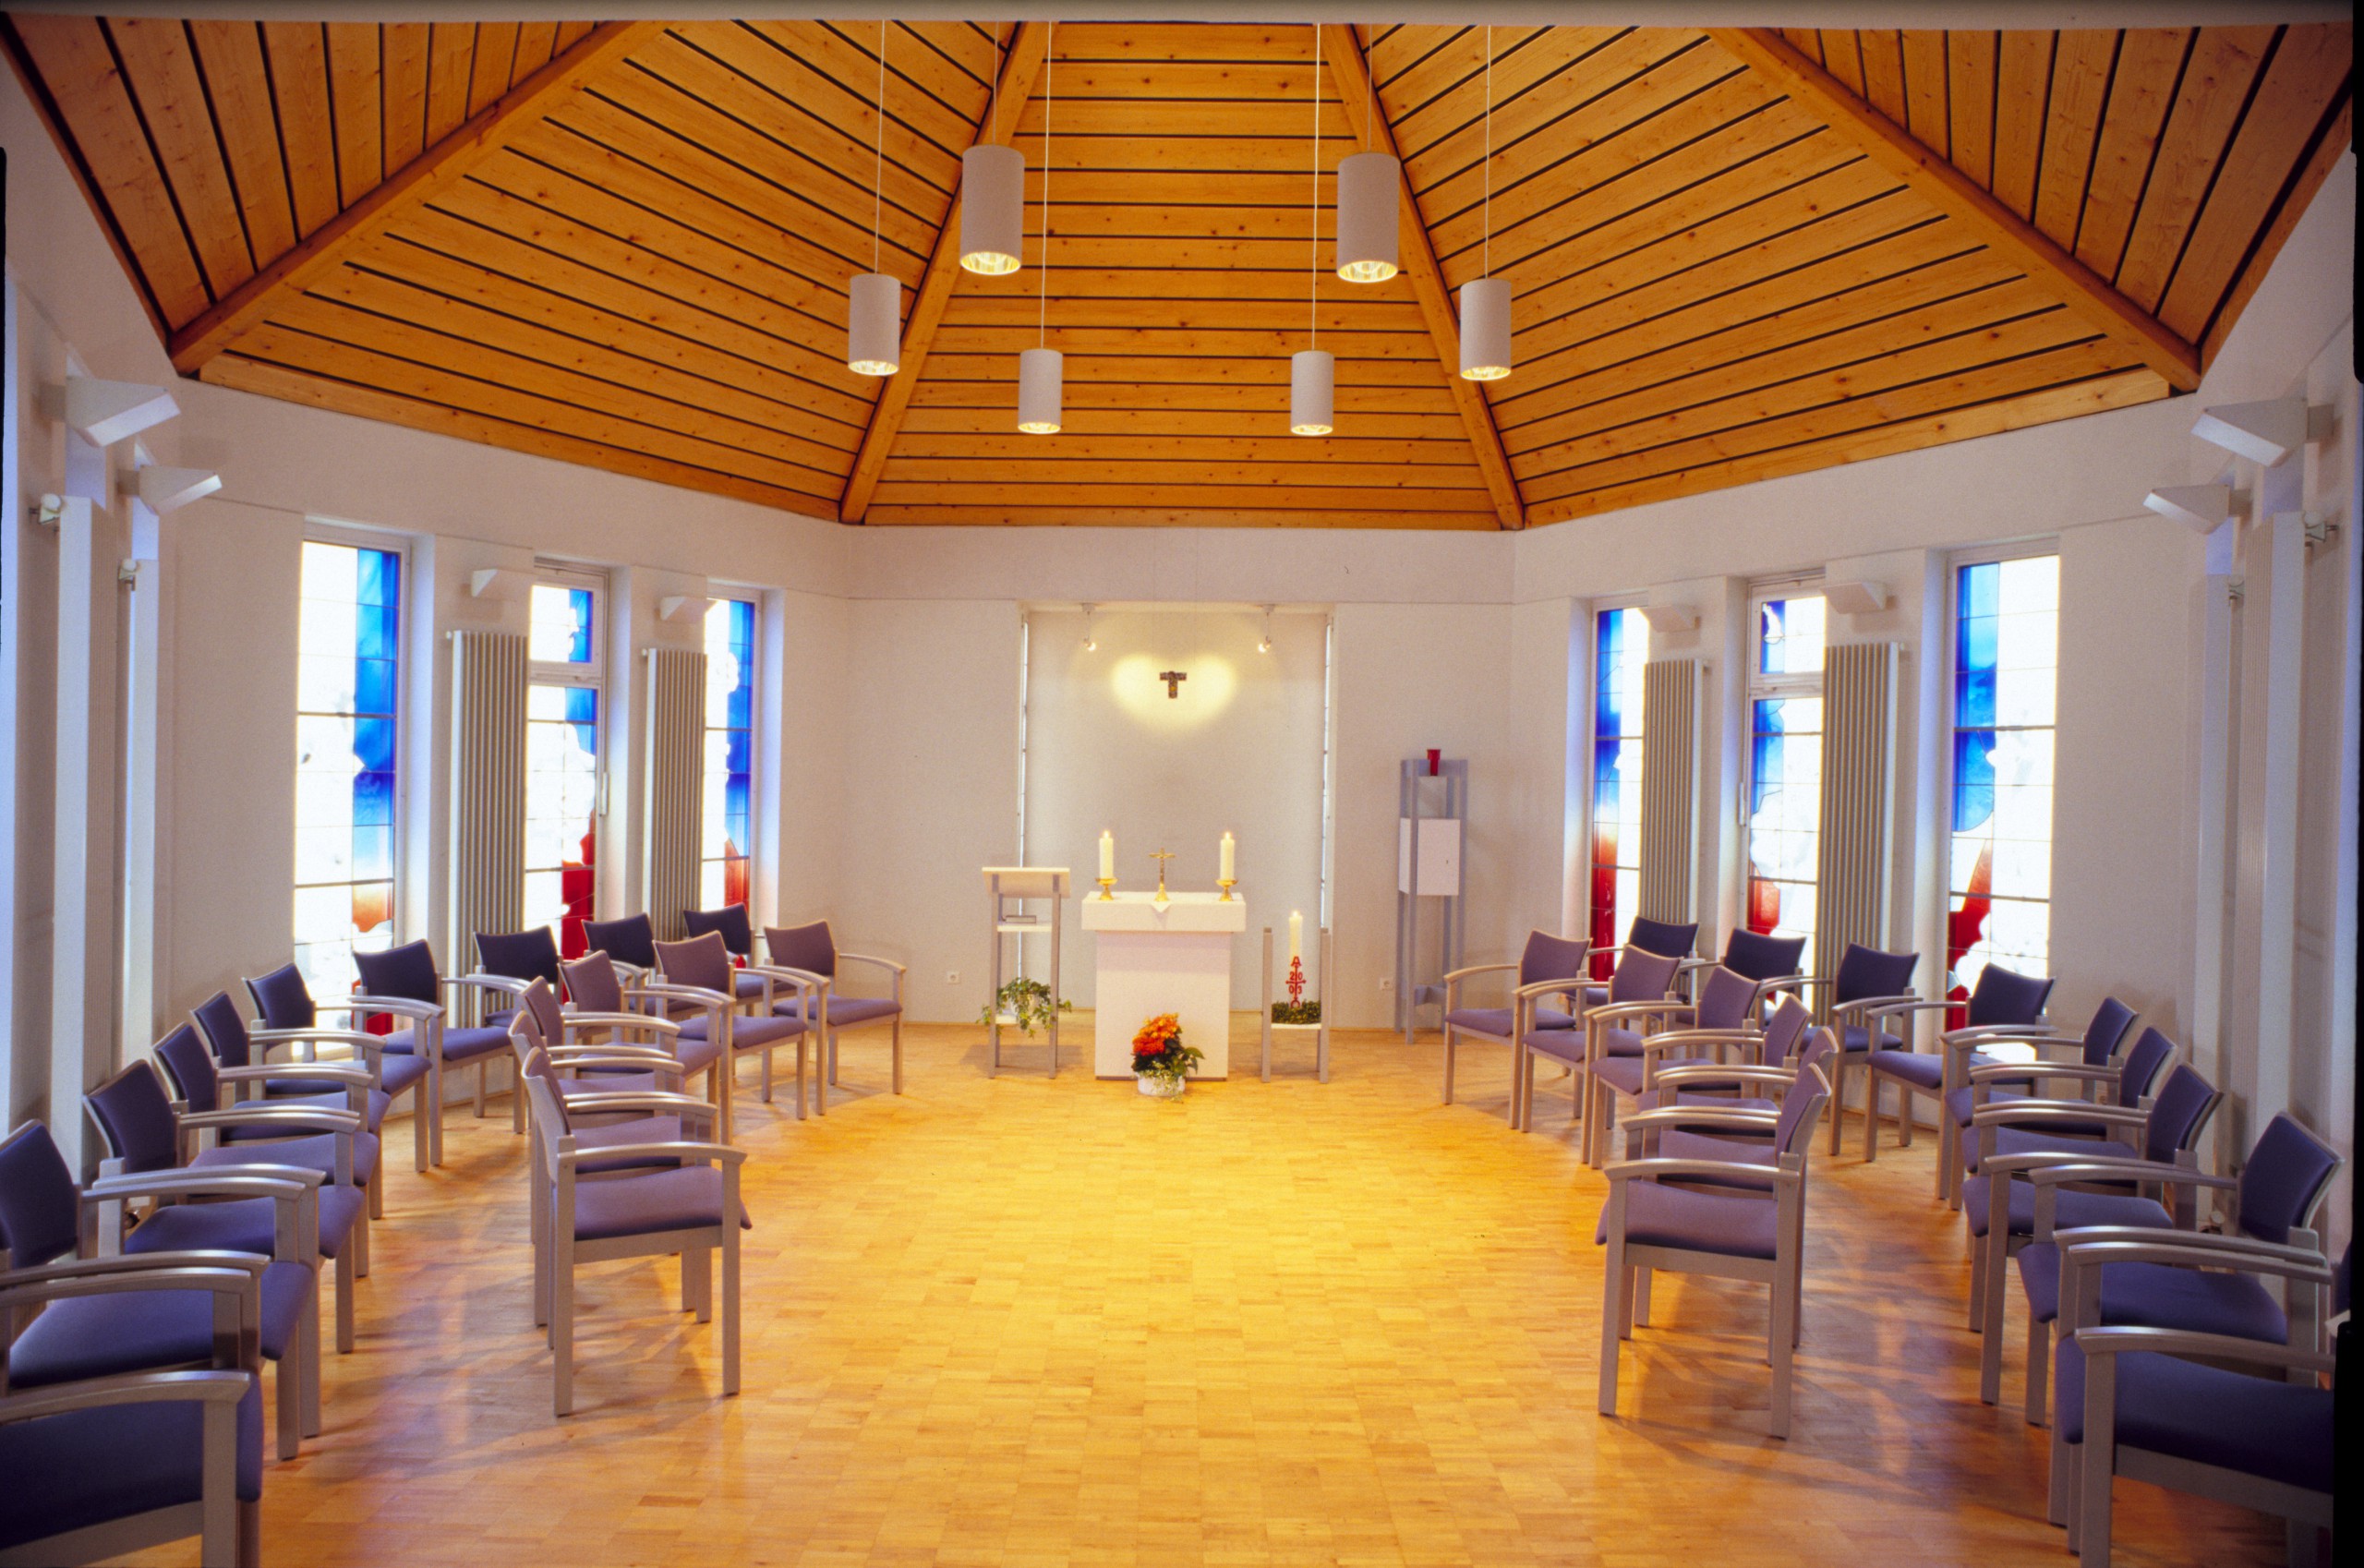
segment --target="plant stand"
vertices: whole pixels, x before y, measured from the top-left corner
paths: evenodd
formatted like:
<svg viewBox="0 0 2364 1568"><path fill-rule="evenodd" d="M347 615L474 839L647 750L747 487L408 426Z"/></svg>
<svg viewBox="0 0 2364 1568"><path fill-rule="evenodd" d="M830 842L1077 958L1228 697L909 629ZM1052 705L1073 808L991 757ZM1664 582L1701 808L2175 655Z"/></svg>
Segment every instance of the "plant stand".
<svg viewBox="0 0 2364 1568"><path fill-rule="evenodd" d="M1331 957L1331 931L1325 927L1318 930L1311 988L1323 1007L1320 1023L1275 1023L1272 1018L1274 1002L1274 944L1272 927L1263 930L1260 996L1261 1079L1269 1082L1272 1074L1272 1055L1275 1036L1299 1043L1310 1039L1315 1046L1318 1082L1328 1083L1330 1072L1331 1008L1327 1006L1326 981Z"/></svg>
<svg viewBox="0 0 2364 1568"><path fill-rule="evenodd" d="M1046 1031L1049 1051L1049 1076L1055 1080L1059 1059L1059 1024L1055 1003L1060 995L1063 908L1070 888L1069 868L983 867L988 892L991 927L990 996L997 999L1010 971L1005 967L1015 936L1015 974L1025 974L1026 937L1048 935L1048 983L1055 1005ZM996 1076L1001 1062L1002 1029L1017 1020L996 1007L989 1033L988 1077Z"/></svg>

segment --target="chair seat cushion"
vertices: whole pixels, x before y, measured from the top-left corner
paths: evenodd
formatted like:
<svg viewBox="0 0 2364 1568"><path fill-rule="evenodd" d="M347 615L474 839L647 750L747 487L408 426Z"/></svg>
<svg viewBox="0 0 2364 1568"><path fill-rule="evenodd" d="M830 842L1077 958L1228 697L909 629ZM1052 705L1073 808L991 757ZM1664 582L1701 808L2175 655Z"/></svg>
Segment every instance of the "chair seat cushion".
<svg viewBox="0 0 2364 1568"><path fill-rule="evenodd" d="M1630 1243L1736 1257L1770 1260L1775 1257L1777 1206L1769 1198L1731 1196L1688 1189L1638 1178L1630 1182L1626 1204L1626 1238ZM1605 1204L1595 1238L1599 1244L1608 1241L1609 1209Z"/></svg>
<svg viewBox="0 0 2364 1568"><path fill-rule="evenodd" d="M1681 1090L1676 1092L1672 1104L1677 1106L1699 1106L1734 1109L1777 1114L1780 1108L1779 1103L1767 1098L1726 1095L1695 1090ZM1657 1105L1663 1106L1667 1104L1662 1089L1654 1097Z"/></svg>
<svg viewBox="0 0 2364 1568"><path fill-rule="evenodd" d="M763 995L766 980L766 976L739 971L734 977L733 993L740 1001L758 1000Z"/></svg>
<svg viewBox="0 0 2364 1568"><path fill-rule="evenodd" d="M442 1038L442 1057L447 1064L465 1061L509 1049L508 1019L513 1017L513 1011L488 1016L484 1025L464 1027L445 1026ZM395 1054L415 1055L418 1049L412 1031L405 1031L388 1035L385 1047L390 1057Z"/></svg>
<svg viewBox="0 0 2364 1568"><path fill-rule="evenodd" d="M683 1031L675 1041L674 1055L681 1063L684 1078L705 1070L718 1060L722 1053L720 1042L707 1039L702 1026L694 1034L688 1025L684 1025ZM704 1019L694 1020L702 1025Z"/></svg>
<svg viewBox="0 0 2364 1568"><path fill-rule="evenodd" d="M187 1163L193 1168L214 1168L257 1164L280 1164L320 1172L328 1181L336 1179L336 1133L321 1133L301 1137L221 1146L202 1151ZM356 1185L366 1187L376 1174L380 1142L376 1135L360 1133L353 1139L352 1167Z"/></svg>
<svg viewBox="0 0 2364 1568"><path fill-rule="evenodd" d="M333 1110L351 1109L350 1098L344 1091L273 1097L269 1103L274 1107L302 1107ZM381 1090L372 1089L368 1092L368 1109L367 1130L374 1134L380 1130L384 1116L392 1102L392 1096ZM228 1142L246 1142L269 1140L285 1135L262 1127L222 1128L223 1140Z"/></svg>
<svg viewBox="0 0 2364 1568"><path fill-rule="evenodd" d="M557 1086L561 1097L570 1103L590 1095L611 1093L646 1093L658 1092L657 1075L653 1071L590 1074L557 1080Z"/></svg>
<svg viewBox="0 0 2364 1568"><path fill-rule="evenodd" d="M1847 1024L1840 1031L1841 1050L1851 1053L1864 1053L1875 1048L1869 1038L1865 1026L1859 1024ZM1882 1030L1876 1048L1883 1051L1897 1050L1902 1046L1902 1040Z"/></svg>
<svg viewBox="0 0 2364 1568"><path fill-rule="evenodd" d="M391 1096L398 1096L428 1077L432 1066L425 1057L414 1055L387 1054L380 1058L380 1083L383 1092Z"/></svg>
<svg viewBox="0 0 2364 1568"><path fill-rule="evenodd" d="M595 1149L633 1144L680 1141L683 1136L681 1119L676 1116L641 1116L603 1125L571 1127L579 1149ZM627 1156L609 1160L585 1160L577 1164L578 1173L598 1173L630 1169L655 1170L679 1168L680 1161L670 1157ZM578 1215L583 1208L578 1197Z"/></svg>
<svg viewBox="0 0 2364 1568"><path fill-rule="evenodd" d="M2131 1145L2117 1141L2072 1137L2050 1129L2003 1127L1996 1128L1996 1151L1998 1156L2032 1153L2062 1153L2088 1156L2096 1160L2133 1160L2142 1157ZM1979 1138L1963 1139L1964 1170L1976 1172L1980 1157Z"/></svg>
<svg viewBox="0 0 2364 1568"><path fill-rule="evenodd" d="M1900 1049L1884 1049L1868 1052L1867 1064L1873 1072L1889 1077L1927 1092L1936 1092L1943 1081L1943 1059L1938 1055Z"/></svg>
<svg viewBox="0 0 2364 1568"><path fill-rule="evenodd" d="M1948 1092L1945 1097L1945 1105L1958 1127L1967 1128L1972 1125L1972 1114L1977 1107L1972 1086L1965 1085ZM2025 1100L2030 1097L2030 1091L2023 1085L2011 1086L1990 1084L1985 1104L1990 1106ZM2097 1137L2105 1135L2099 1124L2091 1124L2091 1130L2056 1124L2056 1129L2066 1134Z"/></svg>
<svg viewBox="0 0 2364 1568"><path fill-rule="evenodd" d="M2285 1313L2258 1276L2141 1262L2106 1263L2101 1271L2101 1322L2113 1326L2172 1328L2238 1338L2284 1343L2288 1331ZM2058 1314L2060 1256L2056 1243L2031 1243L2015 1260L2031 1314L2038 1321L2054 1321Z"/></svg>
<svg viewBox="0 0 2364 1568"><path fill-rule="evenodd" d="M17 1385L30 1386L211 1361L215 1297L208 1291L162 1289L76 1298L53 1303L18 1335L9 1352L8 1375ZM260 1346L265 1357L280 1360L293 1345L305 1302L315 1288L312 1271L296 1262L272 1262L263 1272L260 1292Z"/></svg>
<svg viewBox="0 0 2364 1568"><path fill-rule="evenodd" d="M846 996L832 996L826 1010L832 1029L841 1029L893 1018L900 1012L899 1005L889 999ZM793 1000L777 1005L775 1011L783 1018L797 1019L802 1017L800 1003ZM1504 1033L1509 1031L1505 1023Z"/></svg>
<svg viewBox="0 0 2364 1568"><path fill-rule="evenodd" d="M275 1200L266 1197L213 1202L175 1204L155 1210L125 1238L124 1250L131 1254L185 1250L215 1249L271 1255L275 1233ZM324 1183L318 1190L319 1248L323 1256L334 1259L348 1241L367 1201L361 1189Z"/></svg>
<svg viewBox="0 0 2364 1568"><path fill-rule="evenodd" d="M77 1411L0 1426L0 1471L11 1483L0 1490L0 1549L12 1548L161 1509L198 1502L202 1495L203 1406L191 1400ZM261 1488L263 1421L259 1390L252 1382L236 1406L235 1493L244 1502L259 1501Z"/></svg>
<svg viewBox="0 0 2364 1568"><path fill-rule="evenodd" d="M2124 1225L2167 1229L2174 1223L2167 1210L2154 1200L2130 1193L2060 1190L2056 1195L2055 1225L2057 1230L2094 1225ZM1964 1212L1972 1236L1984 1236L1988 1227L1990 1177L1974 1175L1964 1181L1962 1194ZM2034 1235L2034 1188L2025 1180L2013 1180L2008 1194L2009 1236Z"/></svg>
<svg viewBox="0 0 2364 1568"><path fill-rule="evenodd" d="M1459 1031L1497 1040L1509 1040L1514 1028L1514 1009L1503 1007L1458 1008L1444 1017L1444 1023ZM1574 1027L1574 1019L1570 1015L1554 1008L1537 1007L1531 1019L1532 1029L1538 1031L1567 1031ZM837 1005L832 1006L832 1019L839 1022Z"/></svg>
<svg viewBox="0 0 2364 1568"><path fill-rule="evenodd" d="M723 1176L718 1168L704 1164L581 1184L576 1187L575 1236L580 1240L597 1240L722 1224ZM748 1224L742 1212L740 1224Z"/></svg>
<svg viewBox="0 0 2364 1568"><path fill-rule="evenodd" d="M2117 1443L2328 1493L2333 1487L2334 1396L2330 1391L2247 1374L2150 1352L2119 1355L2114 1433ZM2056 1419L2063 1441L2081 1444L2084 1437L2084 1356L2070 1337L2056 1352Z"/></svg>
<svg viewBox="0 0 2364 1568"><path fill-rule="evenodd" d="M742 1016L735 1019L730 1034L734 1050L753 1050L793 1039L807 1032L805 1024L798 1019L776 1016L767 1018Z"/></svg>
<svg viewBox="0 0 2364 1568"><path fill-rule="evenodd" d="M1604 1024L1598 1031L1600 1050L1604 1055L1613 1057L1640 1057L1644 1037L1640 1031L1612 1024Z"/></svg>
<svg viewBox="0 0 2364 1568"><path fill-rule="evenodd" d="M1769 1139L1754 1142L1738 1136L1719 1136L1671 1128L1658 1134L1657 1155L1663 1158L1725 1162L1766 1167L1768 1174L1761 1179L1736 1174L1729 1177L1682 1179L1708 1185L1770 1191L1772 1184L1770 1172L1777 1161Z"/></svg>
<svg viewBox="0 0 2364 1568"><path fill-rule="evenodd" d="M1611 1057L1597 1063L1594 1068L1595 1077L1631 1097L1638 1097L1644 1092L1646 1059L1638 1055ZM1670 1067L1699 1058L1669 1056L1660 1059L1658 1066Z"/></svg>
<svg viewBox="0 0 2364 1568"><path fill-rule="evenodd" d="M1573 1065L1581 1065L1586 1056L1583 1031L1569 1028L1539 1028L1528 1031L1525 1043L1530 1051Z"/></svg>

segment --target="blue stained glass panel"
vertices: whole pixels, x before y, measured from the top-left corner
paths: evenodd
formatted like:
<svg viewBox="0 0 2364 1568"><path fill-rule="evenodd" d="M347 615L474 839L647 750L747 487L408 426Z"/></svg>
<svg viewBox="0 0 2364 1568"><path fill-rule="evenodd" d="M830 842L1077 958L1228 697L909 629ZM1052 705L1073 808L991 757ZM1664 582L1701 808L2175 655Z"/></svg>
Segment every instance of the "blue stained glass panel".
<svg viewBox="0 0 2364 1568"><path fill-rule="evenodd" d="M391 946L393 929L402 560L397 552L309 540L302 547L297 658L297 774L293 935L297 960L316 995L349 993L356 978L352 953Z"/></svg>
<svg viewBox="0 0 2364 1568"><path fill-rule="evenodd" d="M1956 574L1955 696L1948 948L1948 995L1964 998L1989 962L2035 975L2047 970L2054 708L2057 657L2058 558L2044 556L1962 566Z"/></svg>
<svg viewBox="0 0 2364 1568"><path fill-rule="evenodd" d="M755 605L746 599L718 598L709 606L706 622L706 731L703 783L701 898L707 907L747 902L752 843Z"/></svg>
<svg viewBox="0 0 2364 1568"><path fill-rule="evenodd" d="M1613 951L1629 935L1637 894L1642 793L1644 671L1647 656L1647 627L1636 609L1611 609L1596 616L1594 689L1594 743L1589 935L1595 949L1594 972L1605 976L1615 959Z"/></svg>

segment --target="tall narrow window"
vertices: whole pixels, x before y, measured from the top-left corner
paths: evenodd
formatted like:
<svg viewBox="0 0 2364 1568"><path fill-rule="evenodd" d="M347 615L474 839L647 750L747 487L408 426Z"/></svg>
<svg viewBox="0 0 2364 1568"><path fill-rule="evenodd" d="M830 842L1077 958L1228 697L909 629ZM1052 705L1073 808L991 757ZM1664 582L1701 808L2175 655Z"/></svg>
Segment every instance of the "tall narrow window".
<svg viewBox="0 0 2364 1568"><path fill-rule="evenodd" d="M562 955L574 958L587 949L582 925L593 913L603 759L601 713L603 663L597 640L600 589L592 580L552 574L531 587L523 923L552 925Z"/></svg>
<svg viewBox="0 0 2364 1568"><path fill-rule="evenodd" d="M394 851L401 555L394 551L307 540L301 552L293 933L296 960L316 995L349 994L356 977L352 953L392 946L395 916Z"/></svg>
<svg viewBox="0 0 2364 1568"><path fill-rule="evenodd" d="M1640 819L1642 795L1644 672L1647 650L1646 625L1637 609L1611 609L1597 615L1593 738L1590 934L1595 978L1607 978L1614 968L1614 949L1627 941L1638 900Z"/></svg>
<svg viewBox="0 0 2364 1568"><path fill-rule="evenodd" d="M1815 973L1825 606L1820 595L1762 597L1756 601L1756 631L1750 673L1746 925L1755 932L1807 939L1801 961L1805 972Z"/></svg>
<svg viewBox="0 0 2364 1568"><path fill-rule="evenodd" d="M711 603L706 615L706 731L703 767L703 837L700 900L706 909L749 902L754 743L755 606L750 601L720 597Z"/></svg>
<svg viewBox="0 0 2364 1568"><path fill-rule="evenodd" d="M1957 572L1954 717L1948 951L1949 996L1964 999L1988 962L2031 975L2047 972L2057 639L2058 557L2048 555L1960 566Z"/></svg>

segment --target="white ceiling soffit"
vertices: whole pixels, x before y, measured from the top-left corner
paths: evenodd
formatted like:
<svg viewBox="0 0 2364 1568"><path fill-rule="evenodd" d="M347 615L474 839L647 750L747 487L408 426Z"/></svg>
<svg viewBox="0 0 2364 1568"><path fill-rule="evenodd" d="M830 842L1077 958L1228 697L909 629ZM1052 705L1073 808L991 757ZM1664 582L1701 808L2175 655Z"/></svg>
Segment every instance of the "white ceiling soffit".
<svg viewBox="0 0 2364 1568"><path fill-rule="evenodd" d="M1848 29L1903 26L1928 29L2109 29L2273 23L2321 23L2348 19L2353 7L2337 0L642 0L627 6L576 0L0 0L0 8L125 17L344 21L523 20L904 19L1280 22L1805 27Z"/></svg>

